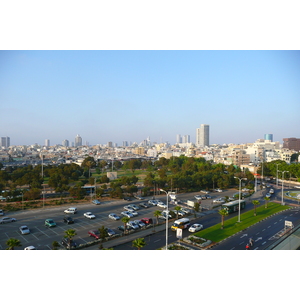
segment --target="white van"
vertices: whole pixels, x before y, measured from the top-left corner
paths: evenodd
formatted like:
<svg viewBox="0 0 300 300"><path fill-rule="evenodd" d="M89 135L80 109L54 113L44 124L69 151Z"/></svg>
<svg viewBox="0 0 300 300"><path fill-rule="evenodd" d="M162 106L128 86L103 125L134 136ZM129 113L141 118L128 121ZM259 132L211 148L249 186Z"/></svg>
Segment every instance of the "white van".
<svg viewBox="0 0 300 300"><path fill-rule="evenodd" d="M65 210L64 211L65 214L73 214L77 213L77 208L73 207L72 207L70 208L69 208Z"/></svg>

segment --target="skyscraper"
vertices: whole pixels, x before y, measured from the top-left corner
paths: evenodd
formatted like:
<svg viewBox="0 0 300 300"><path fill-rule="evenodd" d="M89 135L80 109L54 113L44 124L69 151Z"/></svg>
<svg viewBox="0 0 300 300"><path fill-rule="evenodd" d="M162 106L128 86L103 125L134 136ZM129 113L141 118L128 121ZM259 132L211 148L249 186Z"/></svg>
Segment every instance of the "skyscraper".
<svg viewBox="0 0 300 300"><path fill-rule="evenodd" d="M198 127L196 130L196 146L198 147L202 147L209 146L209 125L203 124L201 124L199 129Z"/></svg>
<svg viewBox="0 0 300 300"><path fill-rule="evenodd" d="M180 134L177 134L176 137L176 141L177 145L178 143L182 143L182 138Z"/></svg>
<svg viewBox="0 0 300 300"><path fill-rule="evenodd" d="M5 148L8 148L10 145L10 137L1 137L1 146Z"/></svg>
<svg viewBox="0 0 300 300"><path fill-rule="evenodd" d="M45 146L48 147L50 146L50 140L49 139L45 139Z"/></svg>
<svg viewBox="0 0 300 300"><path fill-rule="evenodd" d="M62 143L63 146L65 147L69 147L69 141L67 140L63 140Z"/></svg>
<svg viewBox="0 0 300 300"><path fill-rule="evenodd" d="M269 140L269 141L273 142L273 134L265 134L264 137L265 140Z"/></svg>
<svg viewBox="0 0 300 300"><path fill-rule="evenodd" d="M82 146L82 139L78 133L77 136L75 138L75 147Z"/></svg>

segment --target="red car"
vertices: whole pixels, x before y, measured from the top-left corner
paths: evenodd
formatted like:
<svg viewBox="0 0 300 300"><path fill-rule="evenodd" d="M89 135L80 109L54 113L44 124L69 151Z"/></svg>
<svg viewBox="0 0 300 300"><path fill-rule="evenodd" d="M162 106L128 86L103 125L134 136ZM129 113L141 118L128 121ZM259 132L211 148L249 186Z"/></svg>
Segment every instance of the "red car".
<svg viewBox="0 0 300 300"><path fill-rule="evenodd" d="M154 223L153 222L152 218L143 218L139 221L141 221L147 225L150 224Z"/></svg>
<svg viewBox="0 0 300 300"><path fill-rule="evenodd" d="M101 238L100 237L100 232L97 230L91 230L88 232L89 236L96 238L97 239Z"/></svg>

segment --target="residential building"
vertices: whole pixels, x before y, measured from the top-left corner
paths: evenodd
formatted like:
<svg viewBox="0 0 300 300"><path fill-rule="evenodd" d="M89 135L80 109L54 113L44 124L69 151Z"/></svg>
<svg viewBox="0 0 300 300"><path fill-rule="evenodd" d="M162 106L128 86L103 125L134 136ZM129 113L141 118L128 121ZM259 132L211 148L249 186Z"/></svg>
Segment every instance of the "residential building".
<svg viewBox="0 0 300 300"><path fill-rule="evenodd" d="M7 148L10 147L10 137L1 137L1 147Z"/></svg>
<svg viewBox="0 0 300 300"><path fill-rule="evenodd" d="M82 139L78 133L77 136L75 138L75 147L83 146L82 145Z"/></svg>
<svg viewBox="0 0 300 300"><path fill-rule="evenodd" d="M283 148L286 148L290 150L300 151L300 139L292 137L293 138L283 138Z"/></svg>

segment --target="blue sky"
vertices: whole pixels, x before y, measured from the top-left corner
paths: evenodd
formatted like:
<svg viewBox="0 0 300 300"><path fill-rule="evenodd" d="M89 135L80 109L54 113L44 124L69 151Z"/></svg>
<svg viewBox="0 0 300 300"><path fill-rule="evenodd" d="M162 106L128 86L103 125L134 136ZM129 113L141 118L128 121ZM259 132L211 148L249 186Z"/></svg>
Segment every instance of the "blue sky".
<svg viewBox="0 0 300 300"><path fill-rule="evenodd" d="M263 137L265 133L272 133L276 142L286 137L299 137L300 85L300 51L294 51L167 51L108 51L69 51L0 51L0 136L10 136L12 145L43 143L45 139L50 139L51 145L58 144L67 138L71 143L79 133L85 145L105 144L110 141L122 146L122 141L140 142L149 136L152 142L167 141L174 144L178 134L191 136L191 141L195 142L196 129L202 124L210 124L210 143L241 143L252 142Z"/></svg>

